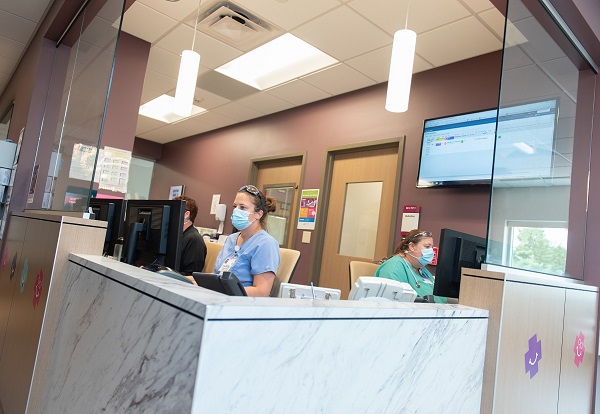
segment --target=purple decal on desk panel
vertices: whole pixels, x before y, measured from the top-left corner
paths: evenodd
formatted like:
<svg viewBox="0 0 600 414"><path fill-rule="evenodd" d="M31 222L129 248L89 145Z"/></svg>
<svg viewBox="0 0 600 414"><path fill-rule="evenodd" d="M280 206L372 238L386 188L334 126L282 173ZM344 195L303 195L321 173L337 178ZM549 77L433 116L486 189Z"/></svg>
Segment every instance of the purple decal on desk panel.
<svg viewBox="0 0 600 414"><path fill-rule="evenodd" d="M12 260L11 265L10 280L12 280L16 271L17 263L17 259L18 257L16 252Z"/></svg>
<svg viewBox="0 0 600 414"><path fill-rule="evenodd" d="M26 258L24 264L23 263L23 268L21 273L20 284L20 293L23 293L25 287L26 279L27 281L28 265L28 258Z"/></svg>
<svg viewBox="0 0 600 414"><path fill-rule="evenodd" d="M574 348L573 348L575 356L574 357L574 363L578 368L584 358L585 350L584 340L585 340L584 336L582 332L581 331L577 337L576 335L575 341Z"/></svg>
<svg viewBox="0 0 600 414"><path fill-rule="evenodd" d="M33 308L35 309L39 303L41 296L42 291L43 271L41 268L38 274L37 274L35 283L34 288L33 304Z"/></svg>
<svg viewBox="0 0 600 414"><path fill-rule="evenodd" d="M529 339L528 344L529 348L525 355L525 373L529 372L530 379L537 374L538 370L539 361L542 357L542 353L541 340L537 341L537 334L535 334Z"/></svg>

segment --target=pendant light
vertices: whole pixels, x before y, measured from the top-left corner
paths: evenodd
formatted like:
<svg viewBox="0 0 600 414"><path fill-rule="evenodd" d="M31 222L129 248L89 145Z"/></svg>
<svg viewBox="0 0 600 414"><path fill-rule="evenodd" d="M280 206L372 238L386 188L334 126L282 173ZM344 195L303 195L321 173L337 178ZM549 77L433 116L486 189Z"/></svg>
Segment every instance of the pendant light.
<svg viewBox="0 0 600 414"><path fill-rule="evenodd" d="M408 15L410 0L407 6L405 29L397 31L394 35L391 58L385 109L391 112L399 113L407 111L409 99L416 42L416 32L407 29Z"/></svg>
<svg viewBox="0 0 600 414"><path fill-rule="evenodd" d="M173 113L182 116L187 117L191 116L200 61L200 55L194 51L196 33L200 10L201 0L198 1L198 10L194 28L194 32L192 46L191 50L185 50L182 52L180 66L175 95L175 103Z"/></svg>

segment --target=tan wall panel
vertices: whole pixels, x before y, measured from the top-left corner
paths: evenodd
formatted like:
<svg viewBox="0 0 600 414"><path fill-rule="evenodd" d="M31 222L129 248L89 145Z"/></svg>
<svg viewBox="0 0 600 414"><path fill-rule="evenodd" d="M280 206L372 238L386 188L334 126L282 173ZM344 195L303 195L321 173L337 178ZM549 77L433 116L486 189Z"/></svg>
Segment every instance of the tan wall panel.
<svg viewBox="0 0 600 414"><path fill-rule="evenodd" d="M597 314L598 296L595 292L572 290L566 290L564 327L561 368L561 375L558 412L567 414L576 413L592 413L594 388L594 368L597 357L597 349L596 338L597 322L594 316ZM578 367L575 363L575 353L574 349L576 338L583 333L585 351Z"/></svg>
<svg viewBox="0 0 600 414"><path fill-rule="evenodd" d="M488 414L492 412L494 397L494 386L501 319L502 302L504 285L504 275L501 273L478 270L464 269L461 280L459 303L463 305L489 310L489 317L487 337L482 393L481 408L481 414Z"/></svg>
<svg viewBox="0 0 600 414"><path fill-rule="evenodd" d="M497 369L494 413L542 413L546 414L557 412L558 393L562 344L563 309L565 298L564 289L507 281L505 285L502 321ZM532 377L525 370L525 355L529 348L529 340L535 333L541 342L542 357L538 359L538 373Z"/></svg>

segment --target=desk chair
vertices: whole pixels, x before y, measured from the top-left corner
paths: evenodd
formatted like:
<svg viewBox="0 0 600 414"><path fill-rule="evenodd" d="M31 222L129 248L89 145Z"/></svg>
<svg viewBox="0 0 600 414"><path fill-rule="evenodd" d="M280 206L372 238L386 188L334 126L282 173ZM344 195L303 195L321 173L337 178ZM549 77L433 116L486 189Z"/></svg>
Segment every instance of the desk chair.
<svg viewBox="0 0 600 414"><path fill-rule="evenodd" d="M300 257L300 252L296 250L284 248L280 248L280 264L277 271L276 276L270 296L273 297L277 297L279 292L279 288L281 283L288 283L291 279L297 265L298 261Z"/></svg>
<svg viewBox="0 0 600 414"><path fill-rule="evenodd" d="M363 276L373 276L378 268L379 264L369 262L355 261L350 261L349 265L350 287L351 289L358 278L358 277Z"/></svg>
<svg viewBox="0 0 600 414"><path fill-rule="evenodd" d="M207 252L204 266L202 272L205 273L214 273L214 268L216 261L217 257L219 253L223 247L223 244L211 242L206 243Z"/></svg>

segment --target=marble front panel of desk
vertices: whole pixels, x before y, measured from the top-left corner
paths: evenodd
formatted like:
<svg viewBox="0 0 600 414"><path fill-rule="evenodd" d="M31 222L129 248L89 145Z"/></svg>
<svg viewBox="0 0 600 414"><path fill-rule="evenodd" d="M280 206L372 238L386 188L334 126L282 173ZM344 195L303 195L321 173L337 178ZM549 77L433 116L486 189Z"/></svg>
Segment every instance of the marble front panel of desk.
<svg viewBox="0 0 600 414"><path fill-rule="evenodd" d="M479 413L487 326L487 311L458 305L412 304L229 297L100 257L71 255L59 326L55 332L42 332L42 341L52 341L52 352L44 394L30 396L45 413L68 412L291 413L359 413L438 412Z"/></svg>

